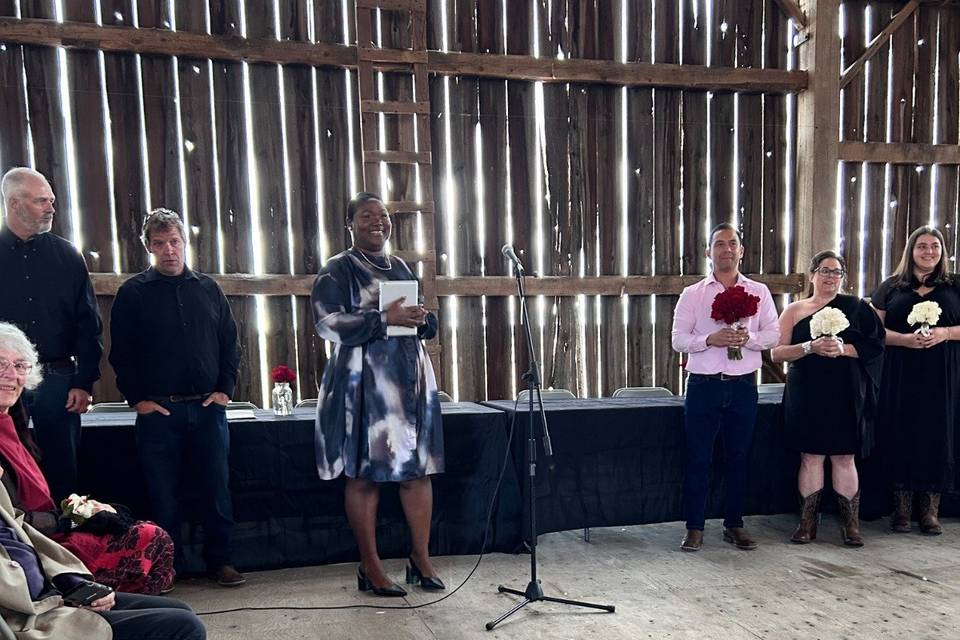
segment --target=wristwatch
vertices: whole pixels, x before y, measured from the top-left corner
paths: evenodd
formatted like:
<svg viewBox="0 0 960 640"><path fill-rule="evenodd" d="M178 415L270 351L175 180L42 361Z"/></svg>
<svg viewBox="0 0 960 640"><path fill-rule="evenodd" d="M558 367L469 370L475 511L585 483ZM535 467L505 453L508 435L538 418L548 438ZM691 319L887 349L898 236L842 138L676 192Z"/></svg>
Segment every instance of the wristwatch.
<svg viewBox="0 0 960 640"><path fill-rule="evenodd" d="M812 341L806 341L801 344L803 355L809 355L812 351Z"/></svg>

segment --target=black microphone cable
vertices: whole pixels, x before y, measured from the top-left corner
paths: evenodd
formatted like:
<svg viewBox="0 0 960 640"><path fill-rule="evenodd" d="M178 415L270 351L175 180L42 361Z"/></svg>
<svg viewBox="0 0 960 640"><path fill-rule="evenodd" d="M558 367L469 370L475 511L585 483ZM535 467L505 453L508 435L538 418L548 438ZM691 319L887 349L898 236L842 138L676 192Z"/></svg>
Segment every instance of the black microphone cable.
<svg viewBox="0 0 960 640"><path fill-rule="evenodd" d="M509 429L506 449L494 492L489 505L480 552L473 567L461 583L450 592L435 600L414 605L393 605L359 604L319 606L272 606L240 607L228 609L196 612L197 616L209 616L230 613L249 611L312 611L362 609L389 610L414 610L437 604L453 596L472 578L481 563L486 551L494 507L499 493L506 468L510 461L511 445L513 438L519 398L516 398Z"/></svg>

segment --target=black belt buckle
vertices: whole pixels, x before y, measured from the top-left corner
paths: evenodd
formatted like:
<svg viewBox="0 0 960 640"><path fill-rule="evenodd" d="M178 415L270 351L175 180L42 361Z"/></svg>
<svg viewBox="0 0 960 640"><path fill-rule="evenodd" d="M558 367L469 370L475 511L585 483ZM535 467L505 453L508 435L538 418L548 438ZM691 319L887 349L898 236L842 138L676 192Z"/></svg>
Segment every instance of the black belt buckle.
<svg viewBox="0 0 960 640"><path fill-rule="evenodd" d="M718 374L718 379L725 382L728 381L732 381L737 380L743 377L742 375L738 375L728 374L722 372Z"/></svg>

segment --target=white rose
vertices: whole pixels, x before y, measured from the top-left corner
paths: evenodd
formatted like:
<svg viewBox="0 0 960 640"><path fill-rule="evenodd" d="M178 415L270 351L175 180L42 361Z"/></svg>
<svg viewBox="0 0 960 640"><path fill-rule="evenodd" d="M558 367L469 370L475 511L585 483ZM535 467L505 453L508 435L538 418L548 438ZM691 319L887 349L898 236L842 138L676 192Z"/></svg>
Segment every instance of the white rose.
<svg viewBox="0 0 960 640"><path fill-rule="evenodd" d="M828 336L835 337L851 325L845 315L841 310L828 306L815 313L811 319L810 325L811 337L815 339L821 336Z"/></svg>

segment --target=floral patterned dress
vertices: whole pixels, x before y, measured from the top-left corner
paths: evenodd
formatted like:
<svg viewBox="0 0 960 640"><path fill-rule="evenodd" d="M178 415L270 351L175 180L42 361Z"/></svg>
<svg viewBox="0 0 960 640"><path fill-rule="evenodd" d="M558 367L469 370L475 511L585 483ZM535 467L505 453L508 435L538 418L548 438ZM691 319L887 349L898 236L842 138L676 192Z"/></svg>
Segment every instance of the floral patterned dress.
<svg viewBox="0 0 960 640"><path fill-rule="evenodd" d="M317 334L336 345L324 371L319 394L315 436L317 468L320 479L329 480L342 475L379 482L399 482L442 472L444 468L441 414L434 372L421 340L432 338L437 333L437 318L431 312L416 336L386 336L385 313L379 312L379 284L387 280L415 280L415 276L403 261L395 257L369 257L352 248L330 259L317 276L311 297Z"/></svg>

